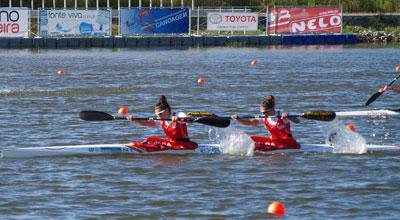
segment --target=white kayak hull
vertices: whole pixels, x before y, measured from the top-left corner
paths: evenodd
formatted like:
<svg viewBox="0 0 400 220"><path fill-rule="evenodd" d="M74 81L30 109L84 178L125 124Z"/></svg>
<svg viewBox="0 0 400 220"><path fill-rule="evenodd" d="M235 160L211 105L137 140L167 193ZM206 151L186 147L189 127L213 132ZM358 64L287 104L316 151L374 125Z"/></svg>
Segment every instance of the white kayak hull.
<svg viewBox="0 0 400 220"><path fill-rule="evenodd" d="M224 154L223 148L216 144L201 144L196 150L171 150L152 152L145 152L142 150L132 148L124 144L99 144L97 145L72 145L62 146L40 147L14 148L5 149L0 151L0 158L21 158L40 157L63 156L108 155L118 155L141 154L215 154ZM325 144L305 144L299 149L291 149L262 152L267 154L286 153L317 152L333 152L334 148L332 146ZM367 144L367 152L388 151L400 151L400 146L394 145L379 145Z"/></svg>
<svg viewBox="0 0 400 220"><path fill-rule="evenodd" d="M336 116L340 118L351 117L375 117L394 116L400 116L400 110L387 110L383 109L381 110L370 110L352 111L346 111L336 112Z"/></svg>
<svg viewBox="0 0 400 220"><path fill-rule="evenodd" d="M207 154L221 154L219 146L210 144L208 145L199 145L198 149L192 150L169 150L153 152L144 152L143 150L130 147L129 148L129 144L99 144L95 145L71 145L61 146L39 147L15 148L11 148L0 151L0 158L20 158L50 156L89 155L99 155L122 154L194 154L198 153Z"/></svg>
<svg viewBox="0 0 400 220"><path fill-rule="evenodd" d="M326 144L308 144L304 145L301 145L301 149L287 150L272 151L273 153L280 152L291 152L289 151L296 152L333 152L334 150L334 146ZM400 145L384 145L366 144L367 152L374 153L372 152L392 151L400 151Z"/></svg>

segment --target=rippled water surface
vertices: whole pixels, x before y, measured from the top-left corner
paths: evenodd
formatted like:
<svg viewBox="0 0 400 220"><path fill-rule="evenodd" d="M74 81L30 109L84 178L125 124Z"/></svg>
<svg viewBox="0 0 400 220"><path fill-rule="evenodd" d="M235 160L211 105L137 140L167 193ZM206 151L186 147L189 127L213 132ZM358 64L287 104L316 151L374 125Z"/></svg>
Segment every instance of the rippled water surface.
<svg viewBox="0 0 400 220"><path fill-rule="evenodd" d="M127 106L130 113L140 117L153 116L153 108L161 94L166 95L173 109L177 111L210 111L223 116L234 114L258 114L258 105L266 94L274 94L279 108L296 113L312 110L364 110L363 103L380 87L396 76L394 67L400 65L400 48L366 48L331 46L288 48L242 48L132 49L110 50L106 49L74 50L0 50L0 148L109 143L126 143L153 135L163 136L160 128L141 127L136 124L118 121L86 122L79 119L76 113L82 110L98 110L115 114L122 105ZM141 218L145 219L166 218L231 219L268 218L267 205L278 200L286 204L286 219L397 219L400 214L400 153L392 152L358 154L302 153L245 156L235 155L174 155L65 157L14 159L0 159L0 219L14 219ZM353 123L368 143L387 145L400 143L399 118L362 118L344 119L341 123ZM324 143L327 124L303 119L300 124L292 124L293 133L300 143ZM400 95L388 91L368 108L400 108ZM210 143L209 133L211 128L200 124L190 124L191 138L200 143ZM232 122L232 126L250 135L266 135L263 127L245 127ZM197 85L198 76L207 79L204 85ZM59 69L65 69L65 75L57 75ZM252 59L257 59L257 65L249 65Z"/></svg>

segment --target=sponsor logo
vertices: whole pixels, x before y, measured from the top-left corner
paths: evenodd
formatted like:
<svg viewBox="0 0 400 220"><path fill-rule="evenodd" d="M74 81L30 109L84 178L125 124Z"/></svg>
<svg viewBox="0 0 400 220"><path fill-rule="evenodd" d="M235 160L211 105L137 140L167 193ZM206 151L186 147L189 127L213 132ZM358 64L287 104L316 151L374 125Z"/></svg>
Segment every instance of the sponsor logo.
<svg viewBox="0 0 400 220"><path fill-rule="evenodd" d="M12 10L14 11L8 11L2 10L4 11L0 11L0 22L17 22L19 19L19 15L18 11Z"/></svg>
<svg viewBox="0 0 400 220"><path fill-rule="evenodd" d="M326 16L315 18L307 19L299 21L294 21L291 25L291 32L293 33L309 31L308 32L316 31L333 28L341 26L342 20L341 16L337 15L332 15L334 16Z"/></svg>
<svg viewBox="0 0 400 220"><path fill-rule="evenodd" d="M57 11L51 12L53 11L48 11L47 17L51 19L93 19L97 16L96 15L88 14L84 14L81 12L71 12Z"/></svg>
<svg viewBox="0 0 400 220"><path fill-rule="evenodd" d="M287 22L291 17L290 12L287 10L284 9L279 11L279 15L278 12L273 12L269 14L269 21L272 22L282 22L282 20L285 20L287 24L289 22Z"/></svg>
<svg viewBox="0 0 400 220"><path fill-rule="evenodd" d="M18 11L13 10L11 11L2 10L1 12L0 10L0 34L3 33L19 33L20 31L20 24L18 23L19 21L20 16Z"/></svg>
<svg viewBox="0 0 400 220"><path fill-rule="evenodd" d="M223 19L221 15L217 14L213 14L211 15L210 16L209 21L214 24L218 24L222 22Z"/></svg>
<svg viewBox="0 0 400 220"><path fill-rule="evenodd" d="M307 32L338 32L342 25L342 18L341 11L338 9L327 10L323 8L300 8L294 9L288 8L290 9L279 9L277 10L273 9L268 15L268 28L275 28L275 31L282 32L298 33Z"/></svg>
<svg viewBox="0 0 400 220"><path fill-rule="evenodd" d="M232 16L226 15L225 18L225 22L237 23L241 22L242 23L252 23L257 22L256 16L247 15L245 16L241 15L243 16Z"/></svg>
<svg viewBox="0 0 400 220"><path fill-rule="evenodd" d="M156 28L161 28L161 27L169 24L178 22L183 19L188 17L188 13L186 11L182 10L177 13L172 14L158 20L162 20L160 21L155 23Z"/></svg>
<svg viewBox="0 0 400 220"><path fill-rule="evenodd" d="M230 13L224 12L220 12L222 13L218 13L208 14L207 27L210 30L255 30L257 29L258 19L258 15L255 13L245 14L247 13L236 13L234 12Z"/></svg>
<svg viewBox="0 0 400 220"><path fill-rule="evenodd" d="M100 152L105 153L119 153L123 152L121 148L122 147L112 147L108 148L104 147L101 147L100 150Z"/></svg>

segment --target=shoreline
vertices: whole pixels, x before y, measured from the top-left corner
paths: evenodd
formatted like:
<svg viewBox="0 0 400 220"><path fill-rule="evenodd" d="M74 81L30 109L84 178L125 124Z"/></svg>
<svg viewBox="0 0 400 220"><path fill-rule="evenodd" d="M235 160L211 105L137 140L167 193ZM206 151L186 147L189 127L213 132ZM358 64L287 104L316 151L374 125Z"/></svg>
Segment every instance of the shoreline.
<svg viewBox="0 0 400 220"><path fill-rule="evenodd" d="M354 34L357 36L357 42L360 43L399 43L400 41L400 33L395 33L391 32L387 33L384 31L367 31L365 30L358 34Z"/></svg>
<svg viewBox="0 0 400 220"><path fill-rule="evenodd" d="M47 48L51 49L72 48L146 48L169 47L197 47L242 46L261 46L280 45L284 46L293 45L344 45L367 44L392 44L400 43L400 33L387 33L383 31L364 31L358 34L342 34L284 35L257 35L223 36L191 36L187 35L177 36L124 36L102 37L61 37L43 38L39 37L27 38L0 38L0 49L24 49Z"/></svg>
<svg viewBox="0 0 400 220"><path fill-rule="evenodd" d="M352 45L357 43L358 39L356 35L352 34L325 34L323 35L282 35L256 36L252 35L244 36L159 36L115 37L90 38L86 37L41 38L0 38L0 48L13 49L40 48L50 48L54 49L61 48L89 48L93 47L106 48L130 48L153 47L203 47L226 46L258 46L281 45Z"/></svg>

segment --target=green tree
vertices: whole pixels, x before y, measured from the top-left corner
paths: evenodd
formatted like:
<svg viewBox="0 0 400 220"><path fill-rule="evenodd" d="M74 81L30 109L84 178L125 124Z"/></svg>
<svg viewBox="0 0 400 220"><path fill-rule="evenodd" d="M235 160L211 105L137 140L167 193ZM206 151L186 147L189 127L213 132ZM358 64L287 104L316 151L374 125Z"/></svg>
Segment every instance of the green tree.
<svg viewBox="0 0 400 220"><path fill-rule="evenodd" d="M291 5L295 6L302 5L310 6L327 5L343 5L344 12L349 13L363 12L378 13L389 13L400 12L400 0L194 0L195 6L212 6L216 7L221 6L263 6L268 5L272 6L275 5L286 6ZM116 9L118 5L118 0L109 0L111 8ZM45 6L47 8L53 7L53 0L44 0ZM42 0L34 0L34 8L40 8L42 5ZM56 7L61 8L64 6L64 0L56 0ZM96 7L96 0L87 0L90 8ZM99 7L106 7L107 3L107 0L99 0ZM67 0L67 7L73 8L75 0ZM136 8L139 4L139 0L131 0L131 6ZM163 7L169 7L171 3L171 0L163 0ZM78 4L78 7L85 7L85 0L77 0ZM153 6L158 8L161 0L152 0ZM192 6L192 0L184 0L184 5L188 7ZM128 0L121 0L121 7L128 7ZM148 7L150 3L150 0L142 0L142 6ZM179 7L181 4L181 0L173 0L173 5ZM7 7L9 1L0 1L0 5L3 7ZM30 7L30 1L25 0L23 3L25 7ZM19 5L19 1L12 1L14 6Z"/></svg>

